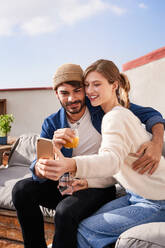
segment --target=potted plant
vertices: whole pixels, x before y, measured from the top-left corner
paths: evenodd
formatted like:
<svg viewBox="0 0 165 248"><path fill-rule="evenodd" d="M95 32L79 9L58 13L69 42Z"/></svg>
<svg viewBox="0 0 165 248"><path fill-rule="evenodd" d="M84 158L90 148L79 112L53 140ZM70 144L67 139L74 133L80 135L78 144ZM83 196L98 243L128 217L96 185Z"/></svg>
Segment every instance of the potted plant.
<svg viewBox="0 0 165 248"><path fill-rule="evenodd" d="M14 118L12 114L2 114L4 115L0 115L0 144L3 145L7 144L7 135L9 131L10 133L11 128L11 124L14 120Z"/></svg>

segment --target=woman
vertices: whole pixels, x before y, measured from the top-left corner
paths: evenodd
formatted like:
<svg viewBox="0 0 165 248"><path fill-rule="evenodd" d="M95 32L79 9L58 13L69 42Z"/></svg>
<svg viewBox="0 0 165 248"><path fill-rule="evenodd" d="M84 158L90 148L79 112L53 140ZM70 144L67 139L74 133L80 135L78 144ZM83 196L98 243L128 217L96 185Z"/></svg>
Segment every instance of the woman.
<svg viewBox="0 0 165 248"><path fill-rule="evenodd" d="M118 69L113 62L106 60L98 60L86 69L84 78L86 93L90 100L93 106L101 106L105 113L102 124L102 141L101 146L97 155L79 156L71 159L62 157L59 151L56 151L61 159L56 161L57 171L57 180L60 175L67 171L71 172L75 177L88 179L88 187L106 187L110 185L114 182L114 178L123 185L127 192L125 196L108 203L98 210L95 214L81 222L78 231L78 248L85 248L90 247L99 248L104 247L108 244L114 243L118 238L121 233L133 226L150 222L165 221L165 161L162 156L157 170L151 175L145 173L142 175L132 169L132 164L136 159L133 155L141 144L150 140L151 136L142 126L139 120L127 108L129 104L128 95L130 87L128 80L124 75L121 75ZM43 173L43 168L41 165L41 173Z"/></svg>

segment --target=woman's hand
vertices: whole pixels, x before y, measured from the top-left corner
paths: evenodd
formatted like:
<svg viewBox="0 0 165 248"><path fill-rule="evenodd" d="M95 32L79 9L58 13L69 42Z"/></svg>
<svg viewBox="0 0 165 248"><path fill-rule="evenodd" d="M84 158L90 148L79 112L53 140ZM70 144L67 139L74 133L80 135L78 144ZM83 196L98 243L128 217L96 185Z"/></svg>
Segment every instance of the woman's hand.
<svg viewBox="0 0 165 248"><path fill-rule="evenodd" d="M46 178L44 176L40 174L38 166L39 165L38 160L35 165L35 175L40 178Z"/></svg>
<svg viewBox="0 0 165 248"><path fill-rule="evenodd" d="M37 162L37 167L39 174L45 178L57 181L64 173L68 172L75 173L77 169L75 160L71 158L65 158L61 152L58 148L54 147L55 154L56 160L43 159L39 159L38 164Z"/></svg>
<svg viewBox="0 0 165 248"><path fill-rule="evenodd" d="M134 155L135 156L139 158L132 164L132 168L136 171L141 174L143 174L147 171L150 175L154 173L157 168L159 164L160 159L162 154L162 144L153 141L149 141L141 145L141 146L138 150Z"/></svg>
<svg viewBox="0 0 165 248"><path fill-rule="evenodd" d="M77 191L87 189L88 187L88 183L86 179L81 179L73 178L71 175L69 178L69 181L63 181L59 180L59 183L58 188L60 191L62 195L68 194L70 195ZM62 191L60 188L60 187L64 188Z"/></svg>
<svg viewBox="0 0 165 248"><path fill-rule="evenodd" d="M88 188L88 183L86 179L74 179L72 185L73 192L80 191L78 190L83 190Z"/></svg>

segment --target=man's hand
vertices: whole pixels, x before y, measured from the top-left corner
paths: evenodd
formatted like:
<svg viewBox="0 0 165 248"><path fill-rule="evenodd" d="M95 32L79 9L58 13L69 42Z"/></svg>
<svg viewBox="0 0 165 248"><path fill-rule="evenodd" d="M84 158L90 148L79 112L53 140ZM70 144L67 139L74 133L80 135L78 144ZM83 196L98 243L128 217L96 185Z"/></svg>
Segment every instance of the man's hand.
<svg viewBox="0 0 165 248"><path fill-rule="evenodd" d="M138 150L134 155L139 158L132 164L132 168L137 171L139 172L137 173L143 174L147 171L150 175L154 173L157 168L159 164L160 159L162 154L162 147L160 144L153 142L155 141L150 141L141 145L141 146Z"/></svg>
<svg viewBox="0 0 165 248"><path fill-rule="evenodd" d="M73 139L75 135L73 130L70 128L60 128L62 129L58 129L54 132L53 141L54 145L59 149L63 148L61 147L63 146L68 142L72 142Z"/></svg>
<svg viewBox="0 0 165 248"><path fill-rule="evenodd" d="M132 165L134 170L138 171L138 173L143 174L147 171L149 175L153 174L157 168L159 164L160 159L162 154L163 145L164 129L164 125L160 123L156 123L152 128L152 132L153 136L152 135L152 140L145 143L141 145L141 146L138 150L134 155L138 157L139 157Z"/></svg>

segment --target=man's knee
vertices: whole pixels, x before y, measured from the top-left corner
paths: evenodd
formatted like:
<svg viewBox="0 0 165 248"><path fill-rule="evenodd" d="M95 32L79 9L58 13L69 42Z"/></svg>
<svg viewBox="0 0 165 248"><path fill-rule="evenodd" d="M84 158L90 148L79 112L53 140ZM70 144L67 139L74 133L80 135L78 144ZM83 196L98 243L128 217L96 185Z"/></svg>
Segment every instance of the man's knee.
<svg viewBox="0 0 165 248"><path fill-rule="evenodd" d="M66 222L67 219L68 221L73 219L73 217L76 218L75 214L76 216L76 214L73 208L72 204L67 204L70 203L68 202L69 198L68 199L66 198L64 199L57 205L56 210L55 218L55 222L59 222L59 223L64 220ZM71 203L71 200L70 202Z"/></svg>
<svg viewBox="0 0 165 248"><path fill-rule="evenodd" d="M17 182L14 186L12 190L12 200L15 207L18 208L24 203L25 203L26 199L27 199L26 192L26 185L25 181L26 179L22 180L21 180Z"/></svg>

